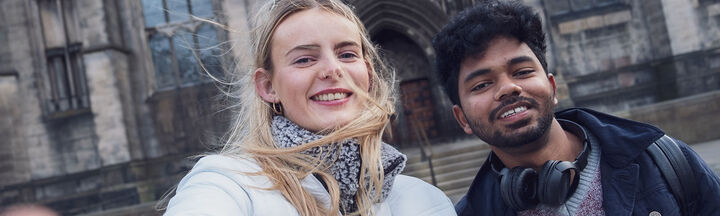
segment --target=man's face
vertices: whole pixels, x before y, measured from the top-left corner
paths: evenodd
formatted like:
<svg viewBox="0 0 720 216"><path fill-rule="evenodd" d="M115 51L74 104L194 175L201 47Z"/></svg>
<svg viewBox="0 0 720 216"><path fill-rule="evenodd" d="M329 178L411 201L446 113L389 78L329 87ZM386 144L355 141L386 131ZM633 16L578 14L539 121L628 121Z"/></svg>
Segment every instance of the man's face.
<svg viewBox="0 0 720 216"><path fill-rule="evenodd" d="M536 57L527 45L513 38L505 37L499 37L489 42L488 48L482 55L468 56L461 63L458 82L458 90L461 107L456 104L453 108L453 113L457 121L467 134L474 134L487 143L500 148L515 148L537 140L544 135L553 119L553 109L557 102L555 95L556 84L551 74L547 75Z"/></svg>

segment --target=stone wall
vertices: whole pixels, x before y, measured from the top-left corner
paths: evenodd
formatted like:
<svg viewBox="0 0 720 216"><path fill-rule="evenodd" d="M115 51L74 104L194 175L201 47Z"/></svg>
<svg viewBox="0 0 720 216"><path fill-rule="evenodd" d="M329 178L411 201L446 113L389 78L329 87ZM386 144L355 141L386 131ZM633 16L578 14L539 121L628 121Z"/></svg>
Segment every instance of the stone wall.
<svg viewBox="0 0 720 216"><path fill-rule="evenodd" d="M555 65L550 68L551 72L561 74L568 86L568 94L576 106L586 106L604 110L621 110L633 106L642 105L654 101L654 97L643 94L637 94L633 96L616 97L617 95L603 94L638 85L644 82L652 81L652 73L641 68L626 69L632 65L641 64L651 61L654 57L648 29L643 18L647 12L640 7L634 6L635 2L628 4L619 2L613 4L575 11L565 12L556 12L557 8L553 9L552 4L546 8L548 15L549 26L555 58ZM607 103L607 100L620 101L620 103ZM663 37L661 32L657 37Z"/></svg>
<svg viewBox="0 0 720 216"><path fill-rule="evenodd" d="M545 5L555 63L550 70L562 75L567 84L570 97L574 106L587 107L610 112L620 111L663 101L719 89L718 80L720 76L717 69L720 63L713 63L720 60L718 41L718 29L717 22L720 4L709 1L666 0L660 1L612 1L608 4L600 4L587 8L580 8L576 5L569 6L546 0Z"/></svg>
<svg viewBox="0 0 720 216"><path fill-rule="evenodd" d="M136 106L137 101L145 105L148 96L142 81L147 80L147 72L142 70L142 46L136 45L146 43L140 34L140 39L129 33L143 31L132 23L142 16L132 16L134 3L140 1L115 1L73 0L79 21L77 28L83 44L83 60L91 101L90 109L56 117L48 117L44 110L49 93L47 80L48 72L39 11L37 1L9 0L0 2L0 60L0 110L3 114L0 122L0 208L19 202L35 202L47 205L67 216L138 204L144 201L156 200L171 188L193 164L183 159L190 154L201 151L202 147L146 158L141 157L151 150L143 148L142 143L153 143L154 136L139 142L138 131L148 132L141 127L135 127L136 119L151 120L152 118L134 115L136 110L150 110L145 106ZM198 145L203 129L209 125L205 124L198 128L188 127L187 131L200 131L184 138ZM194 117L185 121L195 121L214 111L205 110L195 110ZM183 103L178 106L200 106L206 104L205 100L197 103ZM166 146L156 146L155 152L173 148L171 143ZM201 98L212 98L213 93L206 93ZM129 44L136 50L131 51L123 47ZM158 112L162 113L176 108L169 107ZM215 89L210 85L203 85L204 89ZM127 32L121 29L135 29Z"/></svg>
<svg viewBox="0 0 720 216"><path fill-rule="evenodd" d="M21 110L17 105L19 101L18 94L19 90L17 84L17 76L6 74L0 74L0 112L7 116L0 118L0 136L3 140L0 140L0 179L8 183L16 183L27 179L29 175L27 168L27 163L22 163L27 160L27 151L21 147L22 143L18 137L20 130L14 126L20 124L20 117Z"/></svg>
<svg viewBox="0 0 720 216"><path fill-rule="evenodd" d="M75 0L91 102L90 111L58 119L48 119L43 111L47 94L47 69L37 1L3 0L0 4L0 112L4 114L0 123L0 206L21 202L37 202L48 205L68 215L88 213L127 215L149 211L151 204L172 188L194 163L188 156L215 149L231 118L227 112L220 112L227 104L218 104L223 95L210 83L161 91L155 90L153 67L143 20L142 0ZM549 0L524 0L542 13L549 33L551 70L569 84L560 84L563 103L596 108L607 111L631 110L620 115L657 125L674 135L690 143L720 138L710 129L718 127L717 115L720 92L691 96L720 88L720 2L709 0L697 0L695 4L666 8L673 5L685 4L685 0L642 1L628 0L598 10L561 15L544 13ZM387 41L386 48L414 53L399 56L415 66L400 69L399 81L411 81L417 78L427 79L439 134L449 140L462 134L450 113L450 103L434 76L427 74L435 57L429 41L448 19L478 0L380 0L370 1L350 0L355 6L373 37L389 32L401 35ZM238 64L228 72L244 73L251 62L248 44L249 18L262 0L214 0L231 30L226 37L235 47L229 55ZM683 31L679 19L691 18L697 38L679 42L694 35L681 32L668 33L668 29ZM672 101L650 106L645 105L664 100ZM693 97L679 100L672 99L685 96Z"/></svg>
<svg viewBox="0 0 720 216"><path fill-rule="evenodd" d="M717 131L720 126L720 94L720 90L714 91L683 98L645 106L634 108L624 112L616 113L619 116L642 122L648 123L656 126L663 130L669 135L673 136L689 144L697 143L720 139L720 135Z"/></svg>

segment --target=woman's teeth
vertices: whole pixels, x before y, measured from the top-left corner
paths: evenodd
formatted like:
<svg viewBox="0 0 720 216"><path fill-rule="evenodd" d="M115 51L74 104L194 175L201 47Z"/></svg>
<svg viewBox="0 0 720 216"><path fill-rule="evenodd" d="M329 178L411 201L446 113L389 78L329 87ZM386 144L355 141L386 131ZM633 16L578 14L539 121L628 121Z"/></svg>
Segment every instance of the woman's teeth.
<svg viewBox="0 0 720 216"><path fill-rule="evenodd" d="M312 99L318 101L329 101L341 99L348 97L348 93L327 93L329 94L324 94L313 96Z"/></svg>
<svg viewBox="0 0 720 216"><path fill-rule="evenodd" d="M506 112L501 115L501 118L505 118L516 114L517 113L527 110L528 109L524 106L522 106L514 109L510 110Z"/></svg>

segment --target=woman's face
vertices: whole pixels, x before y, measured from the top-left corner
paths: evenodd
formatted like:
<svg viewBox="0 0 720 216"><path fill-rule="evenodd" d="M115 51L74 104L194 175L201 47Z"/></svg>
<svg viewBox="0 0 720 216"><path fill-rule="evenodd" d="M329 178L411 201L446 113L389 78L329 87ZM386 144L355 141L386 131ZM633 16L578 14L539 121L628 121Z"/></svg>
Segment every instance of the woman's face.
<svg viewBox="0 0 720 216"><path fill-rule="evenodd" d="M342 16L317 8L294 13L281 22L272 36L271 47L272 79L264 69L258 69L255 74L256 89L264 100L271 103L282 103L284 116L304 128L315 132L325 129L341 126L347 123L360 113L363 106L361 100L347 82L342 80L349 80L361 90L367 92L369 87L369 73L367 63L363 56L360 30L353 22Z"/></svg>

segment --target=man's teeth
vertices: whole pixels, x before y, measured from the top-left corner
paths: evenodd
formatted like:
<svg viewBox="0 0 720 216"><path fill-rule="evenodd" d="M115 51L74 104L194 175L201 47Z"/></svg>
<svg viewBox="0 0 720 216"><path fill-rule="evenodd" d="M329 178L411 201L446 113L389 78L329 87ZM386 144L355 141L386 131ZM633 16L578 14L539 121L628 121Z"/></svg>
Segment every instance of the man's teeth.
<svg viewBox="0 0 720 216"><path fill-rule="evenodd" d="M322 101L329 101L341 99L348 97L348 94L346 93L330 93L326 94L318 95L312 97L313 100Z"/></svg>
<svg viewBox="0 0 720 216"><path fill-rule="evenodd" d="M510 110L507 111L501 115L501 118L505 118L516 114L517 113L527 110L527 107L523 106Z"/></svg>

